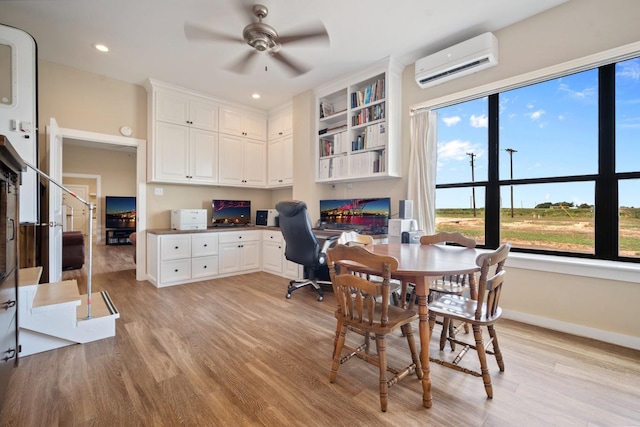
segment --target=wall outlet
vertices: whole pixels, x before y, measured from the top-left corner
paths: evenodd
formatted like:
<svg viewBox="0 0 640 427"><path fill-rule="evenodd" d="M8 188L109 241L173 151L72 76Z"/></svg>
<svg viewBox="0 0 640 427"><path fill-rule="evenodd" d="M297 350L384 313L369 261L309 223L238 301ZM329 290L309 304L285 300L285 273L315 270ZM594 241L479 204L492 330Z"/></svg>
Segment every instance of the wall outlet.
<svg viewBox="0 0 640 427"><path fill-rule="evenodd" d="M161 187L157 187L156 189L155 187L154 194L157 196L162 196L163 194L163 188Z"/></svg>

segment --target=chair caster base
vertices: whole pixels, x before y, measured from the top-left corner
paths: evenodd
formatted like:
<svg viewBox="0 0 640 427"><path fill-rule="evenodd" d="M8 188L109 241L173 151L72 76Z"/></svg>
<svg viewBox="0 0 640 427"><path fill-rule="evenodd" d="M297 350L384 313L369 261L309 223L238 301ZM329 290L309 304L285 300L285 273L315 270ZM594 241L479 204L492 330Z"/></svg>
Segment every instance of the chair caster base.
<svg viewBox="0 0 640 427"><path fill-rule="evenodd" d="M291 293L287 293L286 295L286 299L291 299Z"/></svg>

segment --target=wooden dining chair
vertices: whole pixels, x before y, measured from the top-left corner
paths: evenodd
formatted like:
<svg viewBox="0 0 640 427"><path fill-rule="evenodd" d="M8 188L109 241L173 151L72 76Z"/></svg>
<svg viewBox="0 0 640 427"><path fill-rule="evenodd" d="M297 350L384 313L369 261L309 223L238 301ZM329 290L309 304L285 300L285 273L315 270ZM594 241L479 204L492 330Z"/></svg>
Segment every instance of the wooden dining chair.
<svg viewBox="0 0 640 427"><path fill-rule="evenodd" d="M350 231L346 232L342 232L337 242L339 244L343 244L349 246L365 246L374 244L374 240L372 236L360 234L355 231Z"/></svg>
<svg viewBox="0 0 640 427"><path fill-rule="evenodd" d="M398 267L398 260L392 257L373 254L364 247L337 245L327 251L330 273L335 295L338 303L335 315L337 322L336 339L329 381L335 383L340 366L355 356L379 368L379 381L380 403L382 412L387 411L388 388L409 374L414 373L422 380L422 369L413 334L411 323L418 318L417 312L389 304L390 298L389 283L391 275ZM407 340L411 357L411 363L400 370L388 366L386 349L387 345L386 336L399 328ZM367 339L363 345L356 347L345 344L348 331L358 331L367 337L374 336L376 344L376 354L370 354ZM382 282L373 282L357 274L359 272L376 272L382 277ZM387 379L387 372L392 373L391 377Z"/></svg>
<svg viewBox="0 0 640 427"><path fill-rule="evenodd" d="M364 235L354 231L345 231L347 232L342 232L337 242L339 244L343 244L347 246L367 246L375 244L372 235ZM396 305L400 305L401 282L393 278L390 282L390 290L393 303ZM381 278L374 275L364 275L368 280L377 281L381 281Z"/></svg>
<svg viewBox="0 0 640 427"><path fill-rule="evenodd" d="M444 294L429 304L429 325L431 336L438 316L443 317L443 334L446 330L449 322L453 320L462 321L471 325L473 332L475 343L466 342L449 335L446 339L462 346L462 348L452 361L433 357L429 358L433 362L469 374L482 378L488 398L493 398L493 393L490 374L487 365L486 354L494 355L500 371L504 371L504 364L494 324L499 320L502 314L499 302L506 272L503 267L510 250L510 243L505 243L495 251L479 255L476 260L476 264L481 267L477 300L462 296L449 294ZM467 353L470 348L476 350L480 365L480 372L458 365ZM482 330L483 326L487 328L489 338L488 342L484 342ZM441 342L440 351L444 351L444 346Z"/></svg>
<svg viewBox="0 0 640 427"><path fill-rule="evenodd" d="M434 280L429 283L429 288L428 303L444 294L461 295L466 293L472 298L477 298L477 291L473 274L457 274L455 275L443 276ZM440 232L435 234L421 236L420 243L424 245L446 243L454 243L467 248L475 248L476 244L475 240L456 232ZM450 321L448 328L448 334L454 337L462 327L466 334L470 332L467 324L463 322L457 325ZM415 299L412 292L408 291L413 287L411 285L403 287L409 292L409 308L413 307ZM444 345L446 335L444 332L441 338L441 344ZM455 351L455 343L450 341L451 349Z"/></svg>

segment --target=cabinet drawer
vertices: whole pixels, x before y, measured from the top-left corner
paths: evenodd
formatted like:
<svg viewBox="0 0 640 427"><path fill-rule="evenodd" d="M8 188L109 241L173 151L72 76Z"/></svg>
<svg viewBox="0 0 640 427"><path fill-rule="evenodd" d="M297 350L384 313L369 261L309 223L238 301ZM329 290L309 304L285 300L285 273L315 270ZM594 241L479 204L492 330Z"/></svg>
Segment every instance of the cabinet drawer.
<svg viewBox="0 0 640 427"><path fill-rule="evenodd" d="M17 307L16 282L15 269L7 278L0 283L0 331L4 332L15 316Z"/></svg>
<svg viewBox="0 0 640 427"><path fill-rule="evenodd" d="M178 260L174 260L163 262L161 263L160 282L163 283L168 283L189 280L191 277L191 259L182 259Z"/></svg>
<svg viewBox="0 0 640 427"><path fill-rule="evenodd" d="M282 234L280 231L276 231L267 230L263 231L263 242L283 243L283 239Z"/></svg>
<svg viewBox="0 0 640 427"><path fill-rule="evenodd" d="M218 275L218 256L209 256L207 257L192 258L192 278L195 279L209 277Z"/></svg>
<svg viewBox="0 0 640 427"><path fill-rule="evenodd" d="M15 366L17 354L17 334L16 323L17 319L14 315L10 322L2 328L2 332L0 332L0 376L6 378L6 375L10 375L10 369Z"/></svg>
<svg viewBox="0 0 640 427"><path fill-rule="evenodd" d="M161 260L170 260L184 258L191 258L191 235L169 235L161 237Z"/></svg>
<svg viewBox="0 0 640 427"><path fill-rule="evenodd" d="M216 255L218 254L218 233L198 233L192 235L191 246L191 256L196 257Z"/></svg>
<svg viewBox="0 0 640 427"><path fill-rule="evenodd" d="M247 230L249 231L226 232L220 233L219 240L220 243L236 243L246 241L259 241L261 236L261 230Z"/></svg>

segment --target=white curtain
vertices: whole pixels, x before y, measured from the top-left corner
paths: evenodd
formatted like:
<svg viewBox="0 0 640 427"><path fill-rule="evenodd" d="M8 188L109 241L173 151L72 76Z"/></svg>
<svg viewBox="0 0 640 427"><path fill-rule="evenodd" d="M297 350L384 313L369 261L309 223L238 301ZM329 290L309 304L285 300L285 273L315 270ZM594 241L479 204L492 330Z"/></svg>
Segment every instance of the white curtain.
<svg viewBox="0 0 640 427"><path fill-rule="evenodd" d="M417 221L419 230L424 230L425 234L435 234L435 185L437 161L437 113L425 110L412 113L410 122L411 150L408 183L408 199L413 200L413 216Z"/></svg>

